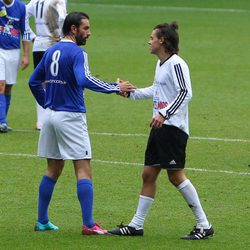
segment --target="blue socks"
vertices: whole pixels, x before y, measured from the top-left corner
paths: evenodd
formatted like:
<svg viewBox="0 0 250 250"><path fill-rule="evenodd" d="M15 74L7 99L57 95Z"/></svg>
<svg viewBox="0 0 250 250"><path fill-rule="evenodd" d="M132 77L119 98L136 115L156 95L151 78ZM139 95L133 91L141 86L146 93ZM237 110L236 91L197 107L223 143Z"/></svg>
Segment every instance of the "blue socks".
<svg viewBox="0 0 250 250"><path fill-rule="evenodd" d="M0 122L3 123L7 123L6 120L6 99L4 94L0 94Z"/></svg>
<svg viewBox="0 0 250 250"><path fill-rule="evenodd" d="M93 190L92 181L88 179L81 179L77 181L77 191L78 199L80 203L82 212L83 225L87 226L87 227L91 228L94 226L94 222L92 213L93 203Z"/></svg>
<svg viewBox="0 0 250 250"><path fill-rule="evenodd" d="M83 225L87 226L87 227L91 228L94 226L94 222L92 213L93 203L93 188L92 181L88 179L82 179L77 181L77 195L81 206ZM48 223L49 219L48 218L48 209L49 205L53 192L56 182L56 181L47 176L43 176L39 188L38 214L38 222L44 224Z"/></svg>
<svg viewBox="0 0 250 250"><path fill-rule="evenodd" d="M6 107L6 118L8 113L8 112L11 100L11 95L6 95L5 93Z"/></svg>
<svg viewBox="0 0 250 250"><path fill-rule="evenodd" d="M49 219L48 218L48 208L52 195L56 181L47 176L43 176L42 180L39 187L39 192L38 211L38 222L44 224L48 223Z"/></svg>
<svg viewBox="0 0 250 250"><path fill-rule="evenodd" d="M6 119L10 104L11 99L11 95L0 94L0 122L3 123L7 123L7 119Z"/></svg>

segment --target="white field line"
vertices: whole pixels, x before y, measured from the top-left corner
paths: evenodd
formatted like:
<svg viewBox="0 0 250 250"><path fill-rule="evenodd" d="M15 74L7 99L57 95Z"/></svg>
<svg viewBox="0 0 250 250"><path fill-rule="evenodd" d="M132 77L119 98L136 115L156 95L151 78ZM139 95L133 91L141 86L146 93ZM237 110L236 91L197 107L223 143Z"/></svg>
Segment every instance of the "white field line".
<svg viewBox="0 0 250 250"><path fill-rule="evenodd" d="M116 133L98 132L91 132L89 133L94 135L109 136L120 136L137 137L148 137L148 135L147 134L137 133ZM207 140L216 141L233 142L246 142L250 143L250 140L240 139L224 138L206 137L198 137L196 136L192 137L191 135L190 139L195 140Z"/></svg>
<svg viewBox="0 0 250 250"><path fill-rule="evenodd" d="M171 11L194 12L204 12L231 13L249 13L250 11L250 10L238 9L232 9L212 8L205 8L187 7L163 6L157 6L137 5L126 5L110 4L106 4L86 3L77 3L71 2L70 5L83 6L93 6L103 8L111 8L109 7L120 9L143 9L158 10L167 11Z"/></svg>
<svg viewBox="0 0 250 250"><path fill-rule="evenodd" d="M190 136L190 139L193 140L202 140L213 141L232 142L237 142L250 143L250 140L246 139L230 138L224 138L208 137ZM89 132L90 136L92 133L92 135L109 136L113 136L130 137L148 137L148 134L138 133L120 133L102 132ZM39 133L38 131L34 130L16 129L15 129L10 133L20 132L24 132L31 133L29 132L35 133Z"/></svg>
<svg viewBox="0 0 250 250"><path fill-rule="evenodd" d="M200 172L219 173L228 174L241 175L250 175L250 172L240 172L221 170L214 170L195 168L184 168L187 170L196 172ZM139 163L120 162L116 161L108 161L96 159L93 159L92 162L95 162L105 164L120 165L139 166L143 166L143 164ZM0 152L0 156L4 156L19 157L30 158L34 158L38 157L36 155L19 153L8 153Z"/></svg>

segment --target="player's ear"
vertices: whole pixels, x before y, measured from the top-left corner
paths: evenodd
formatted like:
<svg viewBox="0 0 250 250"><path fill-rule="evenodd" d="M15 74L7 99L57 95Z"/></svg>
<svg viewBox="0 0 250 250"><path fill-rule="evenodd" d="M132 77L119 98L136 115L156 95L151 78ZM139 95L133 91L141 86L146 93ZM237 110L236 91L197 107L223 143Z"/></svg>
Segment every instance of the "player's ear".
<svg viewBox="0 0 250 250"><path fill-rule="evenodd" d="M163 44L164 42L164 38L160 38L159 40L160 44Z"/></svg>
<svg viewBox="0 0 250 250"><path fill-rule="evenodd" d="M75 33L76 35L77 29L76 25L71 25L71 31L74 35Z"/></svg>

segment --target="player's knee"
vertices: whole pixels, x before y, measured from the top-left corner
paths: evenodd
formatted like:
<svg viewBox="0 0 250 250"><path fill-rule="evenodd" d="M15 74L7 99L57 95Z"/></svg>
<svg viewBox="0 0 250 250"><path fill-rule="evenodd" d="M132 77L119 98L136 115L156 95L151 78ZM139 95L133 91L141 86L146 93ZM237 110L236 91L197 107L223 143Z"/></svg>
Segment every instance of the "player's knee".
<svg viewBox="0 0 250 250"><path fill-rule="evenodd" d="M0 81L0 93L3 94L5 90L5 81Z"/></svg>
<svg viewBox="0 0 250 250"><path fill-rule="evenodd" d="M11 95L11 93L13 85L11 85L5 84L5 88L4 93L8 95Z"/></svg>
<svg viewBox="0 0 250 250"><path fill-rule="evenodd" d="M50 177L52 179L56 181L57 181L60 176L62 172L62 168L56 168L52 170L51 168L48 168L46 172L46 175Z"/></svg>
<svg viewBox="0 0 250 250"><path fill-rule="evenodd" d="M51 173L53 172L47 172L46 175L55 181L57 181L60 176L60 174L56 172Z"/></svg>
<svg viewBox="0 0 250 250"><path fill-rule="evenodd" d="M176 175L168 175L168 178L171 183L176 187L178 187L186 178L184 176Z"/></svg>
<svg viewBox="0 0 250 250"><path fill-rule="evenodd" d="M151 183L155 182L155 177L153 176L148 172L143 172L142 177L144 183Z"/></svg>
<svg viewBox="0 0 250 250"><path fill-rule="evenodd" d="M177 176L168 176L169 181L175 186L177 187L178 185L178 178L175 177Z"/></svg>

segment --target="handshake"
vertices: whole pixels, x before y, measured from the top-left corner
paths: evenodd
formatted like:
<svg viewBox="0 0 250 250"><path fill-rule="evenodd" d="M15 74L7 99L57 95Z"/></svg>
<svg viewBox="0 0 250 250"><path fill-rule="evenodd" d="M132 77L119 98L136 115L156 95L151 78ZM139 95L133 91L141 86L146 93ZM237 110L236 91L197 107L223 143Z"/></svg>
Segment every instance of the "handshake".
<svg viewBox="0 0 250 250"><path fill-rule="evenodd" d="M118 94L116 95L119 95L123 97L129 97L130 93L131 92L135 92L133 91L137 88L129 82L127 81L122 80L118 78L116 82L120 87L120 91L116 93Z"/></svg>

